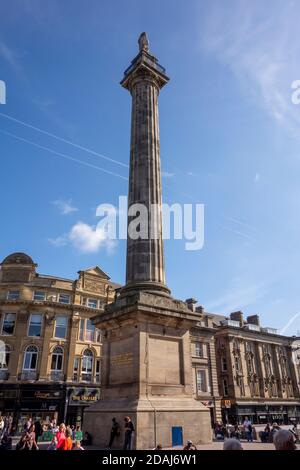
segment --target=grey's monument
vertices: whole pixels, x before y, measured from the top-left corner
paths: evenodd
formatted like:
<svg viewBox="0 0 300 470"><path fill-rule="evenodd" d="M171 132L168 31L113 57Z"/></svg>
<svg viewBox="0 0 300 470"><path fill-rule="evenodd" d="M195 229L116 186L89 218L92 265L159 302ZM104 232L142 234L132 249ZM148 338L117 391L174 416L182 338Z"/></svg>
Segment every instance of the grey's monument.
<svg viewBox="0 0 300 470"><path fill-rule="evenodd" d="M121 85L131 93L132 99L129 190L129 208L136 203L142 204L148 208L154 203L158 209L149 218L149 233L155 233L154 237L132 239L128 236L126 266L126 283L116 300L105 308L104 313L94 318L94 324L103 331L102 362L102 394L100 400L85 410L84 427L93 435L94 443L104 449L108 444L113 416L124 428L124 416L130 416L136 428L134 447L138 449L153 449L159 442L164 447L172 447L172 436L181 431L184 440L190 439L195 443L211 441L210 412L202 403L193 398L190 331L200 320L199 315L189 310L183 302L172 298L165 282L164 259L162 233L160 149L158 111L158 92L169 80L164 69L149 51L149 43L146 33L142 33L138 40L139 52L125 72ZM123 429L121 435L114 443L114 448L123 448ZM132 218L128 213L128 226Z"/></svg>

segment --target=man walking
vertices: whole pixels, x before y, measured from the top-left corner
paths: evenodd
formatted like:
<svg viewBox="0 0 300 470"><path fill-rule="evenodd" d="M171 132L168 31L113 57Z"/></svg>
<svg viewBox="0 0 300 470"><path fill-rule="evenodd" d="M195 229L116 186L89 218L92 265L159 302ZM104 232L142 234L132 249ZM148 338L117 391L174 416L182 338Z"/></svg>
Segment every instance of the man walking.
<svg viewBox="0 0 300 470"><path fill-rule="evenodd" d="M125 426L125 434L124 445L123 449L126 450L131 450L132 442L132 437L134 430L135 432L134 426L130 418L128 416L124 418Z"/></svg>
<svg viewBox="0 0 300 470"><path fill-rule="evenodd" d="M112 419L112 426L111 430L110 439L108 447L108 449L111 449L112 446L114 441L115 437L118 437L120 434L120 427L118 422L117 422L115 417L113 418Z"/></svg>
<svg viewBox="0 0 300 470"><path fill-rule="evenodd" d="M245 417L245 419L244 424L243 424L246 435L247 441L249 442L253 442L253 431L251 421L247 418L249 417Z"/></svg>

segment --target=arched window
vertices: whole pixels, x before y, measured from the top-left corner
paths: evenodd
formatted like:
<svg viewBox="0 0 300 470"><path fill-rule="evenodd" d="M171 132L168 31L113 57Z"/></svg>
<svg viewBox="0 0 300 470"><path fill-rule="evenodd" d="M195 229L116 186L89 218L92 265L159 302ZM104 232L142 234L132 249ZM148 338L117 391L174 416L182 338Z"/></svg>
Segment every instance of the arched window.
<svg viewBox="0 0 300 470"><path fill-rule="evenodd" d="M82 373L81 380L82 378L82 381L92 382L93 366L93 353L91 350L87 349L83 352L81 371Z"/></svg>
<svg viewBox="0 0 300 470"><path fill-rule="evenodd" d="M62 371L63 365L63 348L62 348L58 346L56 347L55 347L52 353L51 366L51 371Z"/></svg>
<svg viewBox="0 0 300 470"><path fill-rule="evenodd" d="M24 356L23 370L26 371L35 371L37 366L38 350L37 346L31 345L26 348Z"/></svg>

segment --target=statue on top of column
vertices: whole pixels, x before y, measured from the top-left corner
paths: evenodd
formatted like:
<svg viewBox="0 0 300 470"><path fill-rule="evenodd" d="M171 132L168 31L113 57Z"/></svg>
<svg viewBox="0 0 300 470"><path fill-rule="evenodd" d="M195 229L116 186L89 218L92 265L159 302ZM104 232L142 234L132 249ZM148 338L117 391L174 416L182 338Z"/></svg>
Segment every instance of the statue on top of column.
<svg viewBox="0 0 300 470"><path fill-rule="evenodd" d="M146 33L144 32L142 32L139 37L138 42L139 46L139 50L141 51L143 50L147 52L149 51L149 41Z"/></svg>

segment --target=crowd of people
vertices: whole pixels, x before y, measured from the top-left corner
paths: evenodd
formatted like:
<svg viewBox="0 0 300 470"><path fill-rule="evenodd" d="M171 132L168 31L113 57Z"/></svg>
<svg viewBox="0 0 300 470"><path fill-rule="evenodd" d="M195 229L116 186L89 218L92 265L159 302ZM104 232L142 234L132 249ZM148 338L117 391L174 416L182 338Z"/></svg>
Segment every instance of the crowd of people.
<svg viewBox="0 0 300 470"><path fill-rule="evenodd" d="M266 443L273 443L275 434L281 429L277 422L269 423L264 427L264 429L258 432L251 422L251 420L246 416L242 425L234 424L236 425L225 424L220 422L215 424L214 429L214 436L216 440L234 439L238 440L245 439L249 442L253 442L254 439L260 439L261 442ZM293 434L296 441L299 439L297 426L296 422L289 431Z"/></svg>
<svg viewBox="0 0 300 470"><path fill-rule="evenodd" d="M24 424L23 431L20 438L15 447L17 451L39 450L39 440L42 440L43 434L44 432L48 432L52 436L51 441L48 447L48 450L84 450L84 446L88 446L92 444L92 440L91 435L86 431L82 439L82 433L79 426L67 426L63 423L58 426L55 420L54 420L47 424L47 429L38 420L34 422L30 417ZM12 440L13 431L11 421L7 418L0 417L0 450L13 450Z"/></svg>
<svg viewBox="0 0 300 470"><path fill-rule="evenodd" d="M257 433L249 418L245 417L243 424L230 425L219 422L214 425L214 433L215 439L224 441L223 450L243 450L241 439L245 439L248 443L259 437L262 443L273 443L276 450L293 450L297 448L296 443L300 441L296 423L291 429L282 429L275 421L271 424L267 424L263 430ZM52 450L84 450L84 446L90 446L92 443L92 436L86 431L83 437L79 426L67 426L63 423L58 426L55 420L47 423L47 430L38 420L34 422L30 417L25 423L21 437L14 448L19 451L26 450L39 450L39 441L42 440L43 433L47 431L51 436L51 441L47 449ZM12 422L8 417L4 418L0 416L0 450L12 450L12 435L13 433ZM131 450L133 445L133 438L135 430L131 417L127 416L124 419L124 437L123 450ZM121 431L121 426L115 417L113 417L107 449L111 449L116 438L120 437ZM198 450L192 441L188 440L182 449L187 451ZM160 443L155 448L155 450L163 450Z"/></svg>

